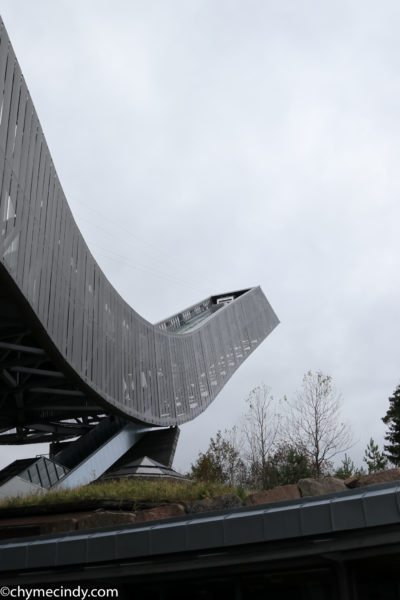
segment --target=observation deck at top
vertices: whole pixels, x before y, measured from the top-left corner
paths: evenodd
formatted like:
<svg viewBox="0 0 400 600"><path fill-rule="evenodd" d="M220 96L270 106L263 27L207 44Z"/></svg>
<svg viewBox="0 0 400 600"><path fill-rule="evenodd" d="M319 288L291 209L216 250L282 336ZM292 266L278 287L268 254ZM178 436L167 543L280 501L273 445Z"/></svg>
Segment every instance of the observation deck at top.
<svg viewBox="0 0 400 600"><path fill-rule="evenodd" d="M87 246L72 215L57 175L34 107L3 23L0 22L0 364L0 443L20 443L64 440L88 433L106 415L117 415L125 421L164 427L176 426L194 418L207 408L238 367L278 324L276 315L259 287L210 297L155 325L148 322L126 303L106 278Z"/></svg>

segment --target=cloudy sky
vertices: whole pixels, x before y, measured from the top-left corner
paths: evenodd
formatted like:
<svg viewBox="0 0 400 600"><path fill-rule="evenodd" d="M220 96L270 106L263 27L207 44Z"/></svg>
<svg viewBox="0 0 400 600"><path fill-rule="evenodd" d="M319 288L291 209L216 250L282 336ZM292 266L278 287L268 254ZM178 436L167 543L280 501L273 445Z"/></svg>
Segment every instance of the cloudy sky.
<svg viewBox="0 0 400 600"><path fill-rule="evenodd" d="M1 0L2 14L37 110L64 190L81 231L100 265L122 296L149 321L156 321L211 294L260 284L282 323L237 372L213 404L196 420L182 427L175 467L185 470L218 430L233 426L243 412L248 391L263 381L274 395L294 397L305 371L319 369L331 375L343 396L343 415L352 425L356 442L350 453L359 465L370 436L382 444L387 399L400 380L399 260L400 256L400 103L400 5L398 1L216 0L57 0ZM30 449L1 449L1 464L30 453Z"/></svg>

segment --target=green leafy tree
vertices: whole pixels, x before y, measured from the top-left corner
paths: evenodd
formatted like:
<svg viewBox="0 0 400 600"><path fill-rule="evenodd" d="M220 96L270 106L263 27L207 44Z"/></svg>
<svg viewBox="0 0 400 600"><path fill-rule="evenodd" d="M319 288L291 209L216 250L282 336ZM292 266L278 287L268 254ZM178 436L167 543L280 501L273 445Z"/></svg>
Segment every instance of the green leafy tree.
<svg viewBox="0 0 400 600"><path fill-rule="evenodd" d="M370 473L386 469L388 465L388 460L384 453L379 450L378 444L376 444L372 438L371 438L364 453L363 461L367 464L368 469L368 473Z"/></svg>
<svg viewBox="0 0 400 600"><path fill-rule="evenodd" d="M220 483L225 479L221 468L219 464L217 464L214 458L208 450L204 453L200 453L195 463L191 465L191 470L188 476L198 481L203 481L207 482Z"/></svg>
<svg viewBox="0 0 400 600"><path fill-rule="evenodd" d="M304 448L293 446L286 442L282 442L278 447L271 458L271 466L273 467L275 479L274 485L283 485L296 483L303 478L307 478L312 476L312 465Z"/></svg>
<svg viewBox="0 0 400 600"><path fill-rule="evenodd" d="M343 459L340 466L335 473L335 477L342 479L347 479L357 474L358 472L352 459L346 454Z"/></svg>
<svg viewBox="0 0 400 600"><path fill-rule="evenodd" d="M397 466L400 466L400 383L396 388L393 394L389 399L389 408L385 416L381 420L389 427L384 439L388 442L384 446L385 453L390 462Z"/></svg>
<svg viewBox="0 0 400 600"><path fill-rule="evenodd" d="M199 453L198 459L191 468L190 476L197 480L222 483L230 485L236 485L241 483L244 478L244 464L238 451L231 442L218 431L215 437L210 439L209 447L205 453Z"/></svg>

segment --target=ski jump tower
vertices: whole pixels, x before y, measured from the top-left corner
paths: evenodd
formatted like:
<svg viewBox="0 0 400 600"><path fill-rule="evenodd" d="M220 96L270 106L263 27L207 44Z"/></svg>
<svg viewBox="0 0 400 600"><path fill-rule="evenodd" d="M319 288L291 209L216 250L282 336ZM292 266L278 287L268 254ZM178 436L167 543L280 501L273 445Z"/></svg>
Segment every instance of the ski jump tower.
<svg viewBox="0 0 400 600"><path fill-rule="evenodd" d="M129 474L129 466L146 455L153 465L171 467L180 425L195 418L206 409L238 367L278 324L278 319L259 287L209 297L157 324L150 324L126 303L108 281L90 252L75 222L59 181L30 96L4 26L0 19L0 399L0 444L22 444L50 442L50 456L16 461L0 472L0 497L82 485L104 475Z"/></svg>

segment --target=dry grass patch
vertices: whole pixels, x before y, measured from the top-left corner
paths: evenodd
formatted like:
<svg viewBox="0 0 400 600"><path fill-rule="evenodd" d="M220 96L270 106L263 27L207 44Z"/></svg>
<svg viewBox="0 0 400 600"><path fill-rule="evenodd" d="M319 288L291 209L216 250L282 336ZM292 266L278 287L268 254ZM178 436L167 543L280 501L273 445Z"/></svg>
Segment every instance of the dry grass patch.
<svg viewBox="0 0 400 600"><path fill-rule="evenodd" d="M206 498L214 498L230 494L237 494L242 496L241 490L220 484L201 482L182 482L139 480L120 480L115 481L96 483L69 490L51 491L44 494L37 494L29 496L6 499L0 502L0 508L13 508L33 506L42 506L60 504L79 503L87 501L131 501L135 503L145 502L154 503L177 502L189 502Z"/></svg>

